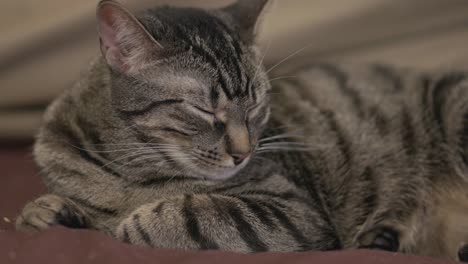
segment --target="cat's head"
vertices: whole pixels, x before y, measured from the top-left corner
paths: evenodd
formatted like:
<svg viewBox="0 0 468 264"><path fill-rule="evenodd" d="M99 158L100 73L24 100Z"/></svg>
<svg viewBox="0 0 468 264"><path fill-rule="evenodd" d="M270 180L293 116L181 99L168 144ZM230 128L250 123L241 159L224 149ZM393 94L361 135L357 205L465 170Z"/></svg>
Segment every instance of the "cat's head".
<svg viewBox="0 0 468 264"><path fill-rule="evenodd" d="M102 54L111 69L112 95L112 107L133 126L132 133L138 133L139 140L152 144L162 153L157 159L168 160L172 162L158 162L194 176L209 179L225 179L231 177L248 163L258 143L258 139L269 117L268 92L270 86L262 62L262 56L255 46L256 35L262 15L269 4L269 0L239 0L226 8L211 10L163 7L147 11L136 17L115 1L100 1L97 12Z"/></svg>

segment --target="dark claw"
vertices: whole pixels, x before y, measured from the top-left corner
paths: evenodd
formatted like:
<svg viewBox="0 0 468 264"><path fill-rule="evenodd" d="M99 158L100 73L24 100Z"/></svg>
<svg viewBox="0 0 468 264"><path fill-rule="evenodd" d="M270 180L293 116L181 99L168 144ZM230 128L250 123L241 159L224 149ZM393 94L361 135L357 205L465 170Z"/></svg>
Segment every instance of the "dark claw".
<svg viewBox="0 0 468 264"><path fill-rule="evenodd" d="M459 260L462 262L468 262L468 244L466 245L465 245L459 249L458 254Z"/></svg>
<svg viewBox="0 0 468 264"><path fill-rule="evenodd" d="M377 231L376 230L376 235L373 241L370 245L365 245L360 248L374 249L388 251L393 252L397 252L399 248L399 246L398 233L395 231L389 228L382 228Z"/></svg>
<svg viewBox="0 0 468 264"><path fill-rule="evenodd" d="M71 228L86 228L87 224L84 218L75 213L74 211L69 208L65 206L60 211L57 216L57 220L60 225Z"/></svg>

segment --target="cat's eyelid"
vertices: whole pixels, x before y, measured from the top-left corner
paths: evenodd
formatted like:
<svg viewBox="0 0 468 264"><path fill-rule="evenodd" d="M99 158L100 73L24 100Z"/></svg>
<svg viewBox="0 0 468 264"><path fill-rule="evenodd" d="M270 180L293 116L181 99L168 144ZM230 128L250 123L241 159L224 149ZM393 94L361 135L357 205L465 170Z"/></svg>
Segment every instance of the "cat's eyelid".
<svg viewBox="0 0 468 264"><path fill-rule="evenodd" d="M193 107L201 112L205 113L206 114L215 116L215 113L213 112L197 106L192 105L194 106L191 107Z"/></svg>
<svg viewBox="0 0 468 264"><path fill-rule="evenodd" d="M188 104L188 110L189 108L191 112L198 115L202 118L209 122L213 122L215 119L216 118L215 113L200 107L196 106L192 104Z"/></svg>

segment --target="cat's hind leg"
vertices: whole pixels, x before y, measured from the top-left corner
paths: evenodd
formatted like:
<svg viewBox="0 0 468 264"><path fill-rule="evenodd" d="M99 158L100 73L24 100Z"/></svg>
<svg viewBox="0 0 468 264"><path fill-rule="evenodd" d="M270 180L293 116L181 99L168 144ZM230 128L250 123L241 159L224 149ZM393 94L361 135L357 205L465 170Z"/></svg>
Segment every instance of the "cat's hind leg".
<svg viewBox="0 0 468 264"><path fill-rule="evenodd" d="M423 253L420 254L446 257L459 261L468 262L468 195L465 190L467 186L463 188L458 187L449 188L443 193L438 196L440 196L434 216L433 224L427 229L431 228L434 230L426 230L425 238L421 241Z"/></svg>
<svg viewBox="0 0 468 264"><path fill-rule="evenodd" d="M83 228L87 227L87 221L84 212L70 200L56 195L49 194L40 197L26 205L16 220L16 229L25 232L32 233L44 230L55 225L60 225L72 228Z"/></svg>
<svg viewBox="0 0 468 264"><path fill-rule="evenodd" d="M432 213L433 204L426 197L423 192L411 194L406 193L406 196L400 194L399 199L389 200L371 215L361 227L354 237L353 242L353 247L358 248L375 249L396 252L414 253L419 250L419 242L422 231L427 230L426 226L430 225L430 220ZM410 202L420 200L417 202Z"/></svg>

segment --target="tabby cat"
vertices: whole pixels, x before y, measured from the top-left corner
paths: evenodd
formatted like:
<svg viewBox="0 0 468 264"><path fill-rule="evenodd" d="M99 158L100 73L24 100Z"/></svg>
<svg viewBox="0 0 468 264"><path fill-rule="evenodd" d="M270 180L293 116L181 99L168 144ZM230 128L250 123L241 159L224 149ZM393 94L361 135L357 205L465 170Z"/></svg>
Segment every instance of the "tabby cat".
<svg viewBox="0 0 468 264"><path fill-rule="evenodd" d="M464 244L468 239L468 75L461 71L425 73L379 65L349 65L319 64L278 69L273 74L262 66L263 54L255 47L255 37L268 4L268 0L240 0L225 8L213 10L163 7L145 11L136 17L113 0L99 2L97 13L102 56L73 88L66 91L48 109L33 152L49 193L26 205L17 222L18 230L39 231L54 225L101 230L125 242L161 248L199 249L218 249L241 252L332 250L351 248L371 248L456 259L467 260ZM278 79L271 88L270 78L279 78L284 75L295 77Z"/></svg>

